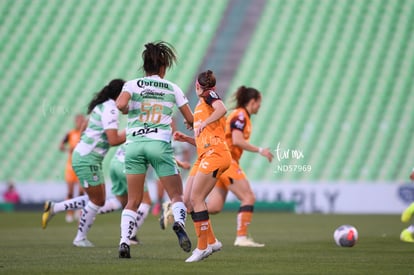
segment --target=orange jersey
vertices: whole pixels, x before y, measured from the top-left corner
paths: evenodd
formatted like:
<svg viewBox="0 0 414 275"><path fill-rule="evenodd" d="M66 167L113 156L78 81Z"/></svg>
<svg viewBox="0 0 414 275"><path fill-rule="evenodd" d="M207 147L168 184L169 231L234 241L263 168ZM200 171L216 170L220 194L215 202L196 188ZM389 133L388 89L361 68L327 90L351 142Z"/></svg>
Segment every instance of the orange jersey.
<svg viewBox="0 0 414 275"><path fill-rule="evenodd" d="M218 120L214 122L207 125L203 130L198 137L195 137L197 152L199 157L209 150L212 146L216 146L225 143L225 133L224 129L225 123L225 118L223 117ZM216 100L220 100L219 96L213 91L210 91L209 95L205 98L201 98L195 109L194 114L194 127L195 131L200 125L204 121L215 111L211 104Z"/></svg>
<svg viewBox="0 0 414 275"><path fill-rule="evenodd" d="M249 141L250 136L251 132L251 122L249 114L245 108L237 108L227 117L225 131L225 136L226 142L230 150L233 160L238 162L242 155L243 149L233 144L232 137L232 131L236 130L242 132L245 140Z"/></svg>
<svg viewBox="0 0 414 275"><path fill-rule="evenodd" d="M72 152L80 140L81 134L82 133L78 130L74 129L67 133L64 140L62 141L66 144L68 144L69 150L69 155L68 162L72 163L71 162L71 160Z"/></svg>
<svg viewBox="0 0 414 275"><path fill-rule="evenodd" d="M74 183L79 182L79 181L72 167L72 153L74 149L80 140L81 134L82 133L78 130L74 129L67 133L63 141L63 143L68 144L69 151L68 155L68 159L66 163L65 170L65 178L66 182L70 183Z"/></svg>

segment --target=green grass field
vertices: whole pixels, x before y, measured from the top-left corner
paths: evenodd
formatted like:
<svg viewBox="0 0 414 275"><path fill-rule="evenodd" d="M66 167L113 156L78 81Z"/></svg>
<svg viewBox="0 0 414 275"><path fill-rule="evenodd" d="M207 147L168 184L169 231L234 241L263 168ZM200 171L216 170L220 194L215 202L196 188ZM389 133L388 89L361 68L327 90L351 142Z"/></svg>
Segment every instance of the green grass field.
<svg viewBox="0 0 414 275"><path fill-rule="evenodd" d="M198 263L184 263L185 259L190 255L180 249L175 235L169 227L166 231L160 231L156 217L149 215L138 235L143 245L131 247L131 259L118 259L118 251L120 212L98 216L89 234L89 240L95 244L95 248L77 248L72 246L72 241L76 233L76 225L64 223L64 214L56 215L45 231L40 228L41 212L13 212L0 214L0 274L193 274L414 274L414 244L401 243L398 236L404 226L397 215L307 215L271 212L256 212L249 231L257 241L266 243L265 248L240 248L234 247L236 212L224 212L211 218L217 236L224 245L221 251ZM336 246L332 237L334 229L341 224L354 224L359 232L359 241L354 248L341 248ZM187 229L195 247L196 243L194 228L188 218Z"/></svg>

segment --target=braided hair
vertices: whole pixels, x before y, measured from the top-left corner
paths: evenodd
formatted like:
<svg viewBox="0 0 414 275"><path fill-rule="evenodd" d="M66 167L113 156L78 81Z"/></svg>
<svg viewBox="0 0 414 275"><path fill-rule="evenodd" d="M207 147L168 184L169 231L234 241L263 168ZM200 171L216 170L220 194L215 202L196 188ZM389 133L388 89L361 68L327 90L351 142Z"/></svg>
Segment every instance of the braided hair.
<svg viewBox="0 0 414 275"><path fill-rule="evenodd" d="M197 78L197 81L200 87L203 91L203 93L200 95L203 96L205 91L215 90L214 89L216 85L216 78L214 74L211 70L207 70L207 71L200 73Z"/></svg>

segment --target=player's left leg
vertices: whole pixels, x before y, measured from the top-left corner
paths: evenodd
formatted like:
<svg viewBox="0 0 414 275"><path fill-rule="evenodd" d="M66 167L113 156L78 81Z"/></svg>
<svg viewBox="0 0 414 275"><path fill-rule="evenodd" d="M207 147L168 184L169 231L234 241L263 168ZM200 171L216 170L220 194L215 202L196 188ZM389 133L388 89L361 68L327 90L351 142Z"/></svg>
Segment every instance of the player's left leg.
<svg viewBox="0 0 414 275"><path fill-rule="evenodd" d="M229 190L234 193L241 202L237 217L237 235L236 239L234 243L235 246L256 247L263 247L265 244L258 243L252 240L254 239L248 237L248 228L252 220L255 200L255 196L251 188L249 183L245 177L241 179L233 179L233 184L228 186Z"/></svg>

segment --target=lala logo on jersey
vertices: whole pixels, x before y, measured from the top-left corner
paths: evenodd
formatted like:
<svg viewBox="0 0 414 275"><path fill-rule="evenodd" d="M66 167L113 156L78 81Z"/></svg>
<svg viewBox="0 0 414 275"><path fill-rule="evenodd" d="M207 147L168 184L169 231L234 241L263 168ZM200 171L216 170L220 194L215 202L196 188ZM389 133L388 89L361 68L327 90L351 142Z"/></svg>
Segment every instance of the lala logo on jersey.
<svg viewBox="0 0 414 275"><path fill-rule="evenodd" d="M93 180L97 182L98 180L99 182L99 176L98 175L94 173L93 176Z"/></svg>
<svg viewBox="0 0 414 275"><path fill-rule="evenodd" d="M210 96L215 99L218 99L219 97L217 93L213 91L210 91Z"/></svg>
<svg viewBox="0 0 414 275"><path fill-rule="evenodd" d="M242 130L243 130L244 126L245 126L244 122L240 121L241 120L236 120L235 123L236 128Z"/></svg>
<svg viewBox="0 0 414 275"><path fill-rule="evenodd" d="M110 121L109 120L108 125L115 124L117 123L117 119L114 119Z"/></svg>

